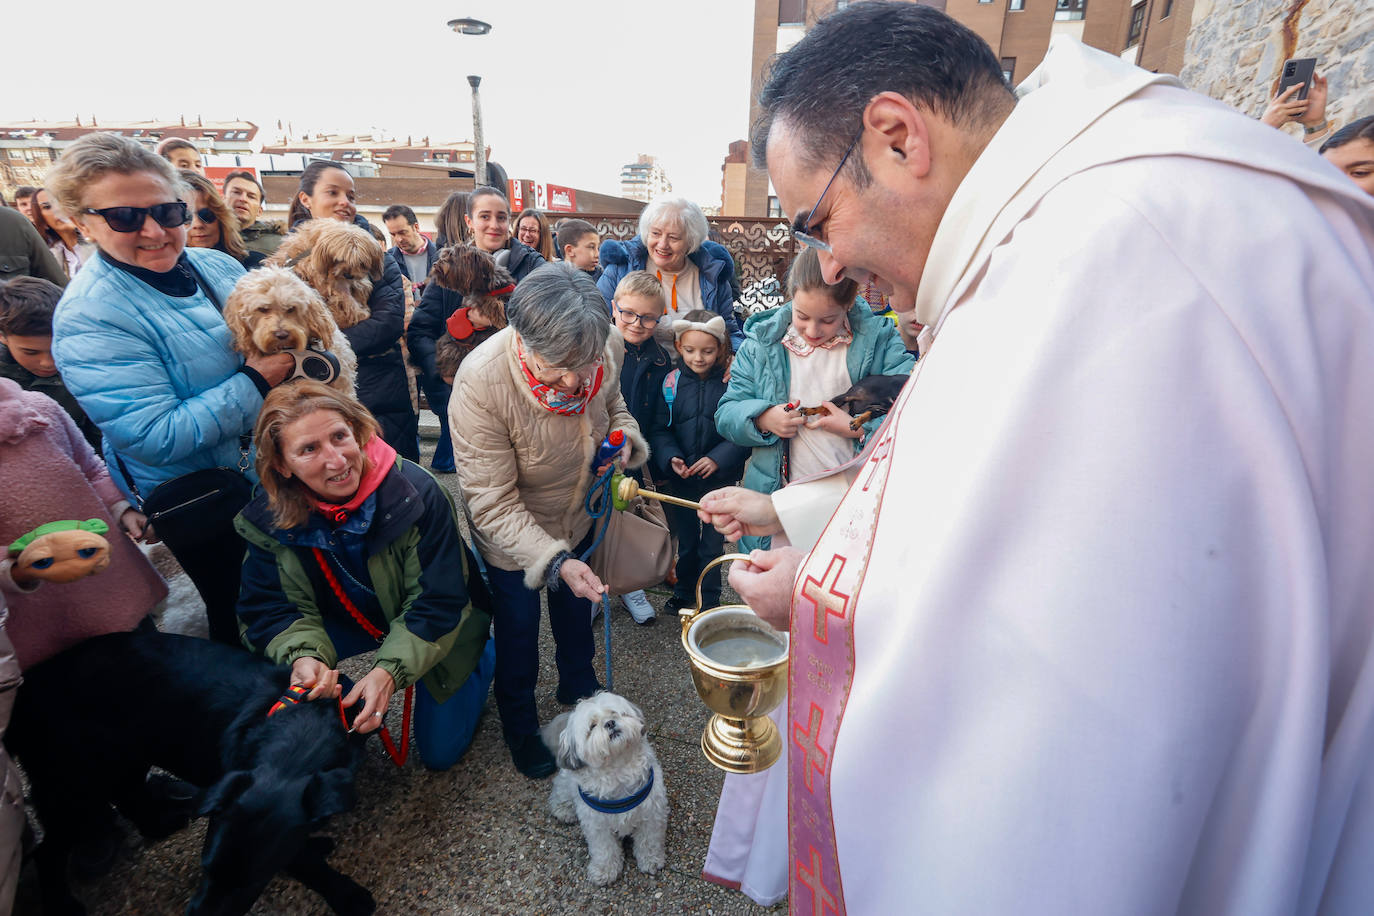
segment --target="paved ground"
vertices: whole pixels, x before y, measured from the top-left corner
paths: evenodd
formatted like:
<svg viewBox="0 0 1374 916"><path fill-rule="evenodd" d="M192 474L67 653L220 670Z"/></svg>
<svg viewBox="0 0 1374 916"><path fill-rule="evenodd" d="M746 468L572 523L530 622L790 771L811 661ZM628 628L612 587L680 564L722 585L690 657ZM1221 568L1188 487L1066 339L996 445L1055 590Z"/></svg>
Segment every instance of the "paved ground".
<svg viewBox="0 0 1374 916"><path fill-rule="evenodd" d="M692 686L675 619L661 618L656 626L639 628L617 604L611 619L615 687L644 709L666 777L670 809L666 869L653 877L637 872L629 855L626 873L611 888L597 889L585 881L586 848L578 827L559 824L546 811L551 780L531 781L516 773L502 741L494 701L490 701L470 751L450 772L427 772L414 758L398 771L374 739L359 774L358 808L332 820L329 831L339 843L331 862L372 891L383 914L755 914L783 912L758 907L741 894L703 881L700 876L723 776L703 759L698 742L707 714ZM132 840L125 856L105 880L76 888L94 914L180 914L197 883L203 821L171 838L145 847ZM253 914L327 914L322 900L291 880L277 879L258 902ZM552 645L545 620L539 698L541 721L561 710L553 697ZM30 886L20 896L19 914L38 914ZM660 608L666 591L649 595ZM601 623L597 621L597 647L602 652ZM399 718L399 694L391 715ZM454 488L454 476L439 479Z"/></svg>

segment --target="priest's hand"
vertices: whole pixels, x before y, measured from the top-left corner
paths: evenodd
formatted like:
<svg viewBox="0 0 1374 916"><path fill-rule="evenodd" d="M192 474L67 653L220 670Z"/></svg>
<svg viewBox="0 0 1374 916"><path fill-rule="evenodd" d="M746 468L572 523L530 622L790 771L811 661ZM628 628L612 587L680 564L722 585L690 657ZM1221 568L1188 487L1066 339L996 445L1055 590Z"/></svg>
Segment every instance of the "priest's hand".
<svg viewBox="0 0 1374 916"><path fill-rule="evenodd" d="M783 529L772 503L771 496L741 487L732 486L718 489L705 494L700 501L699 517L704 523L710 524L728 540L735 540L744 535L759 537L780 534Z"/></svg>
<svg viewBox="0 0 1374 916"><path fill-rule="evenodd" d="M779 630L786 632L789 627L792 592L798 571L805 556L804 552L790 546L767 551L755 550L749 556L748 562L736 562L730 569L728 580L743 601L761 618Z"/></svg>

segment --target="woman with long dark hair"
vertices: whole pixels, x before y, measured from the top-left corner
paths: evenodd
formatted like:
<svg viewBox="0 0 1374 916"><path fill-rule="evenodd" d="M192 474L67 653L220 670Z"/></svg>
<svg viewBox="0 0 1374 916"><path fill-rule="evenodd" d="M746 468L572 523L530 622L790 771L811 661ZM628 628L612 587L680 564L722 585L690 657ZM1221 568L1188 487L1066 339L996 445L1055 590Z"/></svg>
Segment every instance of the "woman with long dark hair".
<svg viewBox="0 0 1374 916"><path fill-rule="evenodd" d="M40 188L32 196L32 220L68 278L74 277L91 255L95 253L95 248L82 237L78 226L54 201L44 188Z"/></svg>

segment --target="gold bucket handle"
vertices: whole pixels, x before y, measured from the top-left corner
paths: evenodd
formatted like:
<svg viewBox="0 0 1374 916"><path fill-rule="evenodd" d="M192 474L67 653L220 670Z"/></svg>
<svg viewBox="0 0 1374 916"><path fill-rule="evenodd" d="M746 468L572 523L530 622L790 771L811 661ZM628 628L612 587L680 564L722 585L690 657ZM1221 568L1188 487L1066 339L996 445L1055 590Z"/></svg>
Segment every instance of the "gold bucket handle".
<svg viewBox="0 0 1374 916"><path fill-rule="evenodd" d="M727 562L738 560L748 560L750 555L735 553L720 556L714 559L704 566L698 578L695 588L695 606L691 609L686 608L680 609L679 614L682 621L684 641L686 636L687 629L696 617L704 612L703 608L702 587L705 575L712 569Z"/></svg>

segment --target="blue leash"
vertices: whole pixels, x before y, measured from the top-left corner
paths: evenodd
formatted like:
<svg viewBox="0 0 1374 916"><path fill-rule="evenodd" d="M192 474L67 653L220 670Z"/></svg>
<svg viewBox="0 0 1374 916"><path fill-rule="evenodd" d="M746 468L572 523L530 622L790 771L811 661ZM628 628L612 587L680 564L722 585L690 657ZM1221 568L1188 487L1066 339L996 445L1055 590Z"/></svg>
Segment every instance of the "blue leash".
<svg viewBox="0 0 1374 916"><path fill-rule="evenodd" d="M610 522L610 514L613 510L613 499L611 489L611 481L616 469L612 466L593 483L584 500L584 508L593 521L593 527L600 520L604 520L591 545L577 558L585 563L602 541ZM613 677L611 651L611 614L609 593L603 593L601 599L604 627L605 675L605 690L613 690Z"/></svg>

